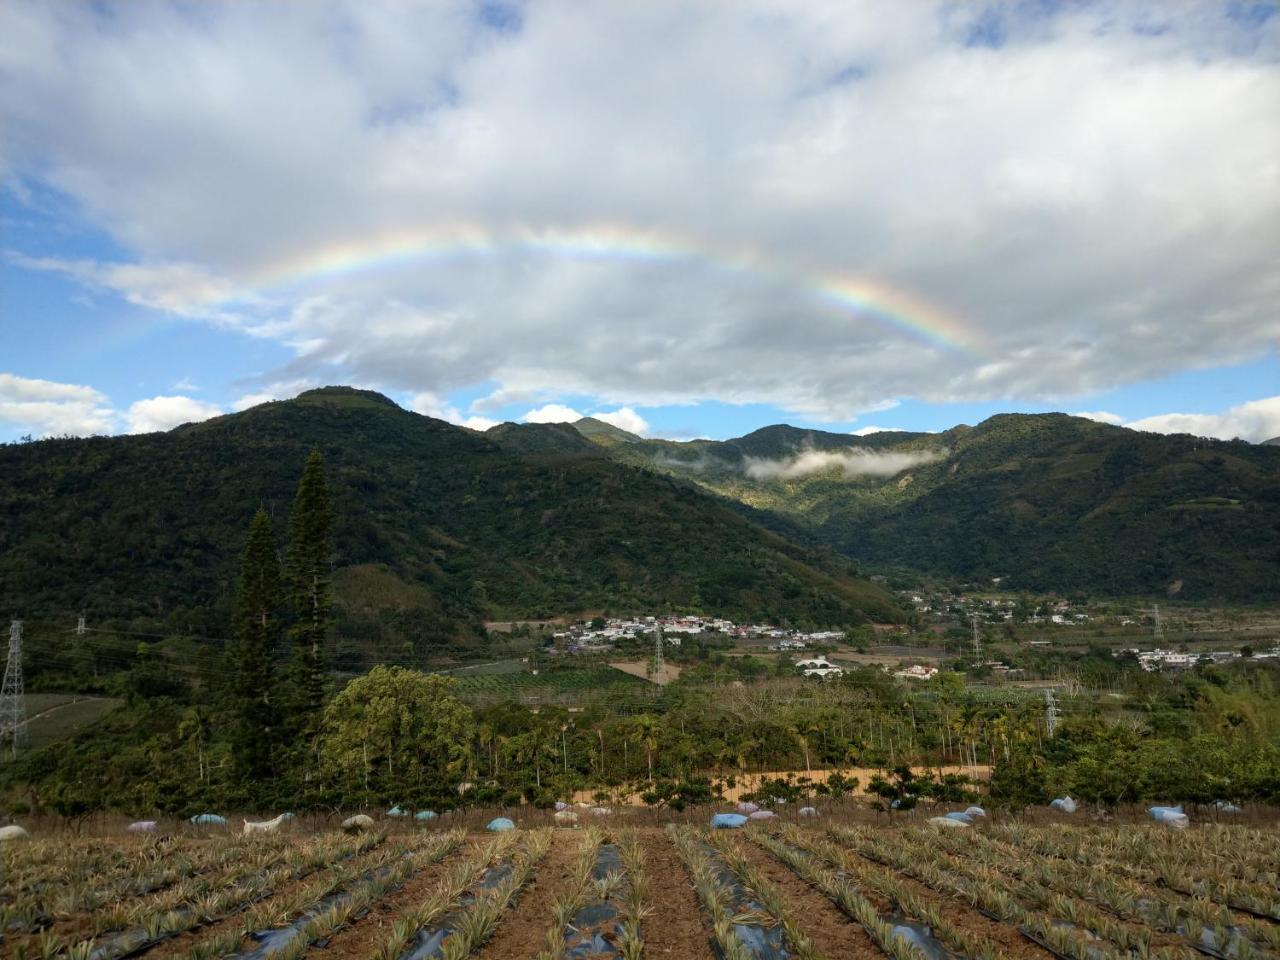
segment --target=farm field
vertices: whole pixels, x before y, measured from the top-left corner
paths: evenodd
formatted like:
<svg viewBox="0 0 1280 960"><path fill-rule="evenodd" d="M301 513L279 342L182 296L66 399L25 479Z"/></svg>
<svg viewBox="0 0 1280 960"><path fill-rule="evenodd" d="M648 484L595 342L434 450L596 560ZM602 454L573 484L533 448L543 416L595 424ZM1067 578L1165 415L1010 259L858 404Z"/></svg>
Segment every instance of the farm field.
<svg viewBox="0 0 1280 960"><path fill-rule="evenodd" d="M1204 824L1182 831L1151 825L1088 827L981 821L973 828L940 828L919 817L904 826L855 822L835 811L806 819L787 811L739 830L708 830L705 811L661 826L651 817L579 812L580 825L483 832L472 813L434 830L386 819L361 836L294 825L279 833L242 836L229 827L202 834L185 823L142 836L41 836L0 845L0 955L16 958L315 958L539 960L554 958L730 958L895 958L899 960L1115 960L1119 958L1280 957L1280 831L1270 827Z"/></svg>
<svg viewBox="0 0 1280 960"><path fill-rule="evenodd" d="M117 698L80 696L56 694L29 694L24 697L27 720L27 730L30 747L36 749L71 735L83 727L94 722L111 710L119 706L123 701Z"/></svg>
<svg viewBox="0 0 1280 960"><path fill-rule="evenodd" d="M621 690L642 691L650 686L646 680L609 666L593 666L580 668L543 670L538 672L525 670L496 673L455 673L458 697L469 701L495 699L537 700L553 702L564 696L577 701L586 693L597 693L606 697L613 691Z"/></svg>

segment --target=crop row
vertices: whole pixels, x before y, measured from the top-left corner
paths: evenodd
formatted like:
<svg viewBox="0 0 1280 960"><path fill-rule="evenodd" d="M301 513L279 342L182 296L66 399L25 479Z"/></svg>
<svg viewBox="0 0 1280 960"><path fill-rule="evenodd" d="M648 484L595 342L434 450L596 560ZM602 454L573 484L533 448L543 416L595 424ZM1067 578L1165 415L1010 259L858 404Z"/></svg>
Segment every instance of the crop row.
<svg viewBox="0 0 1280 960"><path fill-rule="evenodd" d="M1061 859L1044 859L994 837L968 836L931 837L932 841L953 855L953 863L960 865L963 861L954 858L968 858L986 869L996 870L1052 894L1075 897L1145 929L1152 929L1185 938L1192 948L1222 951L1227 946L1249 950L1249 942L1272 950L1280 948L1280 926L1248 917L1236 918L1206 898L1183 895L1169 887L1136 882L1115 869L1115 865L1089 865Z"/></svg>
<svg viewBox="0 0 1280 960"><path fill-rule="evenodd" d="M1000 953L993 945L968 934L949 922L936 906L919 897L901 880L882 871L870 869L870 865L830 842L817 837L792 825L782 828L780 837L756 836L757 841L808 881L816 886L852 918L863 924L870 934L884 947L881 920L872 905L857 891L859 887L872 891L896 905L909 917L927 924L944 945L969 960L998 960ZM856 914L846 907L851 904L857 904Z"/></svg>
<svg viewBox="0 0 1280 960"><path fill-rule="evenodd" d="M364 864L362 872L351 868L340 869L277 900L264 901L234 928L202 941L189 950L189 960L204 960L227 955L252 933L265 932L275 948L271 955L278 960L296 960L316 941L331 936L357 915L403 883L414 873L443 859L462 843L466 831L459 829L446 833L421 836L410 842L393 845L372 864Z"/></svg>
<svg viewBox="0 0 1280 960"><path fill-rule="evenodd" d="M1135 880L1165 886L1191 897L1203 897L1221 905L1269 919L1280 920L1280 897L1273 882L1244 879L1236 871L1259 874L1243 865L1233 867L1221 848L1197 839L1197 834L1180 834L1178 847L1165 847L1160 843L1169 832L1158 832L1149 828L1130 836L1120 833L1082 835L1065 831L1032 831L1014 826L997 829L995 835L1027 851L1029 855L1050 856L1074 863L1114 871ZM1236 837L1235 843L1244 844L1248 838ZM1280 857L1280 851L1272 846L1272 853Z"/></svg>
<svg viewBox="0 0 1280 960"><path fill-rule="evenodd" d="M615 669L603 668L544 672L536 674L526 671L496 674L474 674L457 678L460 692L502 692L540 688L558 692L586 690L615 685L643 685L645 681Z"/></svg>
<svg viewBox="0 0 1280 960"><path fill-rule="evenodd" d="M290 840L284 837L274 837L254 843L240 841L203 844L195 849L171 844L142 844L130 851L112 845L86 849L77 844L63 847L50 843L41 851L44 859L8 876L3 903L0 907L0 929L31 929L48 924L49 920L68 917L128 898L146 895L206 872L234 866L248 855L259 856L279 852Z"/></svg>
<svg viewBox="0 0 1280 960"><path fill-rule="evenodd" d="M1113 891L1088 883L1065 883L1048 868L998 850L976 859L961 858L963 839L928 831L908 832L893 846L863 830L831 829L833 838L936 887L970 899L987 911L1021 927L1056 952L1083 960L1090 956L1124 956L1102 941L1108 941L1122 951L1142 957L1189 958L1194 950L1215 955L1227 953L1242 958L1252 954L1254 945L1235 928L1220 922L1210 906L1198 916L1164 906L1153 891L1142 891L1125 899L1112 896Z"/></svg>

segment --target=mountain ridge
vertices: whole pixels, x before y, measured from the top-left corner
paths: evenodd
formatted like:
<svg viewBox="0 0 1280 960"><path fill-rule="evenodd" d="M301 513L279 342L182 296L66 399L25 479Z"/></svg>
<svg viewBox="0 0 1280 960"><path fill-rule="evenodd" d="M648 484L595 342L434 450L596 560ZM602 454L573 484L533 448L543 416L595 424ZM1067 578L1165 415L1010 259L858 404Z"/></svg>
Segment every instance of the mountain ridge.
<svg viewBox="0 0 1280 960"><path fill-rule="evenodd" d="M162 433L115 437L49 440L0 446L0 606L32 618L83 611L92 618L167 624L197 635L224 636L245 530L257 506L267 507L279 541L305 456L313 447L323 452L334 501L339 633L369 651L483 641L483 619L534 618L604 608L623 610L704 609L739 618L833 625L904 617L887 591L858 577L852 563L824 550L798 545L750 522L718 499L686 483L598 456L574 434L550 425L517 425L492 437L404 410L378 393L325 388ZM563 445L570 450L512 449L531 438Z"/></svg>
<svg viewBox="0 0 1280 960"><path fill-rule="evenodd" d="M860 437L775 424L723 442L647 440L610 450L614 458L679 477L735 502L767 526L775 522L872 568L911 570L977 581L1001 576L1013 588L1043 591L1083 590L1109 595L1177 595L1202 599L1280 600L1280 450L1275 446L1136 431L1062 413L998 414L972 426L962 424L936 434L887 431Z"/></svg>

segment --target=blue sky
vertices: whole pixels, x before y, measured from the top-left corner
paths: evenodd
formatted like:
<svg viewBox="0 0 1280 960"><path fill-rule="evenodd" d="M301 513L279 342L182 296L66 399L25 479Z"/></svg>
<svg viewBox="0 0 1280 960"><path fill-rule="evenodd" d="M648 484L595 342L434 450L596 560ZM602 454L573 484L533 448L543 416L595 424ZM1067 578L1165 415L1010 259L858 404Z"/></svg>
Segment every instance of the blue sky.
<svg viewBox="0 0 1280 960"><path fill-rule="evenodd" d="M768 4L579 8L563 2L285 5L263 3L54 5L17 1L0 8L0 117L7 132L0 156L0 437L160 430L331 382L378 388L407 407L479 428L496 421L601 415L630 430L673 438L735 436L776 421L851 433L872 428L938 430L1000 412L1062 410L1147 429L1259 440L1280 434L1280 223L1279 18L1273 3Z"/></svg>

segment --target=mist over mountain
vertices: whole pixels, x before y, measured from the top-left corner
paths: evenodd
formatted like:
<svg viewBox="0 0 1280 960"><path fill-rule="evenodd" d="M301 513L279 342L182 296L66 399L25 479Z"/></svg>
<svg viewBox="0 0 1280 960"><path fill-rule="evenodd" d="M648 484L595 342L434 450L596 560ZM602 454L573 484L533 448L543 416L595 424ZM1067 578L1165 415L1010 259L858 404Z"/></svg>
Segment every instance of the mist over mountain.
<svg viewBox="0 0 1280 960"><path fill-rule="evenodd" d="M613 458L677 476L740 504L758 520L807 537L871 567L928 572L977 581L1000 577L1006 588L1255 600L1280 598L1280 449L1273 445L1147 433L1062 414L1008 414L934 434L890 431L857 436L774 425L728 441L643 441L609 448Z"/></svg>

